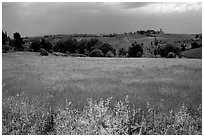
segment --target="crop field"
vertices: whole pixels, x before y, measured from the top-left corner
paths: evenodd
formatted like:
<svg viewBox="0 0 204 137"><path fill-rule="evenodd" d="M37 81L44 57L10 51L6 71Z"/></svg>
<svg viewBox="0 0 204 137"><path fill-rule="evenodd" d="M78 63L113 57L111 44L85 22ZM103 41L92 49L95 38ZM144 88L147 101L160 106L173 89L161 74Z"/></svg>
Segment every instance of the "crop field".
<svg viewBox="0 0 204 137"><path fill-rule="evenodd" d="M48 56L41 56L36 53L28 52L17 52L13 53L2 54L2 89L3 99L21 94L25 97L30 97L45 98L45 96L49 95L46 101L53 106L65 105L66 100L72 102L74 108L82 109L87 98L92 98L96 100L105 99L109 97L113 97L112 102L124 99L126 95L129 95L130 103L135 105L137 107L144 107L148 101L151 106L159 106L164 111L174 110L181 106L183 102L189 108L195 109L200 104L202 104L202 60L198 59L173 59L151 58L123 58L125 59L117 58L91 58L87 57L83 58Z"/></svg>

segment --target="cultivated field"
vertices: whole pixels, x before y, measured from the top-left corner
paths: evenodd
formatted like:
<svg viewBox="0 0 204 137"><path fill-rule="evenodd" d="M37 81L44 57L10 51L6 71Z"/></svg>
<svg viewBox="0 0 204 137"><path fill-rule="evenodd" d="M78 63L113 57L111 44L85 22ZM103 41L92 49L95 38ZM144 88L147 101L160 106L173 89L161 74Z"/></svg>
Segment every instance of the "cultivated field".
<svg viewBox="0 0 204 137"><path fill-rule="evenodd" d="M130 103L135 105L137 107L142 107L147 105L145 104L149 101L151 106L159 106L164 111L179 108L184 103L189 108L197 108L202 102L202 60L198 59L178 59L146 58L123 58L125 59L115 58L110 59L106 58L74 58L72 57L40 56L36 53L26 52L16 52L12 53L2 54L2 87L3 99L20 94L24 97L34 97L47 99L46 101L53 106L64 105L66 100L72 102L74 108L83 108L87 98L92 98L98 100L102 98L106 99L109 97L113 97L112 102L124 99L126 95L129 95ZM50 96L46 98L47 94Z"/></svg>

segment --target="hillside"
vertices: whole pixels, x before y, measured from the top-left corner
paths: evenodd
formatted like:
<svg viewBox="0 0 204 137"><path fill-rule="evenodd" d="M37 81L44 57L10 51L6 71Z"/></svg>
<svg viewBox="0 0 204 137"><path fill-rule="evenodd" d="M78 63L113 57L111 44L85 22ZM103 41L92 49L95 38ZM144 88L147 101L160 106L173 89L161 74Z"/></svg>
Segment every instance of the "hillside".
<svg viewBox="0 0 204 137"><path fill-rule="evenodd" d="M202 48L203 47L189 50L182 52L182 55L187 58L193 58L202 59Z"/></svg>
<svg viewBox="0 0 204 137"><path fill-rule="evenodd" d="M161 43L174 43L179 45L181 44L185 44L187 48L189 48L193 38L195 37L195 34L159 34L155 36L157 37L152 37L144 35L134 34L119 34L114 37L94 37L96 36L89 37L91 36L82 37L79 35L65 35L61 34L63 35L58 35L44 36L44 38L53 44L58 42L59 41L64 41L71 38L76 39L79 41L82 39L87 39L87 40L91 39L96 38L105 43L111 44L113 48L117 51L121 48L123 48L127 50L132 43L136 41L143 44L143 46L144 52L143 57L153 57L153 51L155 47L154 45L154 41L156 40ZM27 41L31 41L30 42L38 40L42 38L43 37L36 37L32 38L32 37L27 40Z"/></svg>

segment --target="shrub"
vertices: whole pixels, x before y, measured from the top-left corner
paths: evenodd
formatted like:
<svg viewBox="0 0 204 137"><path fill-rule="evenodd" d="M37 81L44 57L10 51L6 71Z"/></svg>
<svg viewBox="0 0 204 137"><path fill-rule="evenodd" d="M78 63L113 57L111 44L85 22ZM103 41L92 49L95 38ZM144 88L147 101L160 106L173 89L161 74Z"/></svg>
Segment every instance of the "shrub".
<svg viewBox="0 0 204 137"><path fill-rule="evenodd" d="M167 57L169 52L172 52L176 55L180 56L180 54L181 50L179 46L172 44L164 44L166 45L161 45L158 50L160 51L158 51L161 57Z"/></svg>
<svg viewBox="0 0 204 137"><path fill-rule="evenodd" d="M35 52L38 52L40 50L41 46L40 41L33 41L31 44L30 48Z"/></svg>
<svg viewBox="0 0 204 137"><path fill-rule="evenodd" d="M103 57L103 54L101 50L99 49L95 49L90 53L90 57Z"/></svg>
<svg viewBox="0 0 204 137"><path fill-rule="evenodd" d="M83 39L79 41L77 46L77 50L79 54L84 54L87 48L87 43L89 42L85 39Z"/></svg>
<svg viewBox="0 0 204 137"><path fill-rule="evenodd" d="M173 52L169 52L167 56L167 58L175 58L175 54Z"/></svg>
<svg viewBox="0 0 204 137"><path fill-rule="evenodd" d="M129 57L141 57L143 53L143 46L142 46L137 42L133 43L132 43L128 50Z"/></svg>
<svg viewBox="0 0 204 137"><path fill-rule="evenodd" d="M46 50L42 48L39 50L40 54L40 55L44 56L48 56L49 54L50 53Z"/></svg>
<svg viewBox="0 0 204 137"><path fill-rule="evenodd" d="M107 52L106 57L114 57L114 55L112 51L111 50Z"/></svg>
<svg viewBox="0 0 204 137"><path fill-rule="evenodd" d="M185 44L181 44L181 51L185 51L186 49L186 45Z"/></svg>
<svg viewBox="0 0 204 137"><path fill-rule="evenodd" d="M119 56L125 56L126 58L127 52L124 48L120 48L119 51Z"/></svg>
<svg viewBox="0 0 204 137"><path fill-rule="evenodd" d="M14 35L13 36L15 41L14 45L17 49L18 50L23 51L24 50L22 44L23 46L23 42L24 43L22 38L21 37L20 33L16 32L12 34Z"/></svg>
<svg viewBox="0 0 204 137"><path fill-rule="evenodd" d="M40 43L40 47L48 51L51 51L52 47L52 44L48 41L44 39L41 39Z"/></svg>
<svg viewBox="0 0 204 137"><path fill-rule="evenodd" d="M192 43L191 44L191 49L202 47L202 44L197 43L199 42L194 42Z"/></svg>
<svg viewBox="0 0 204 137"><path fill-rule="evenodd" d="M123 100L118 101L114 103L113 107L110 107L111 98L105 99L107 100L102 99L98 102L92 99L88 99L86 104L82 110L73 109L71 106L71 102L66 101L65 107L59 106L55 109L51 106L47 109L43 108L46 102L42 102L38 99L32 98L26 98L20 95L20 96L9 97L2 101L2 135L14 134L21 135L35 134L39 135L43 134L72 135L202 135L202 106L200 105L197 109L193 110L192 109L193 113L183 104L176 112L170 111L166 113L161 112L160 110L150 106L148 102L145 109L136 108L132 105L130 105L128 96ZM44 98L41 100L45 100Z"/></svg>
<svg viewBox="0 0 204 137"><path fill-rule="evenodd" d="M110 50L112 52L113 54L114 55L115 55L115 51L116 52L114 48L110 46L112 45L106 43L105 44L99 45L96 47L98 48L102 51L105 56Z"/></svg>
<svg viewBox="0 0 204 137"><path fill-rule="evenodd" d="M8 45L2 45L2 53L8 53L10 51L11 47Z"/></svg>
<svg viewBox="0 0 204 137"><path fill-rule="evenodd" d="M52 48L54 49L53 50L56 52L60 52L65 53L68 51L71 53L76 53L77 49L77 45L78 43L76 39L67 39L69 40L61 41L57 42L56 46Z"/></svg>
<svg viewBox="0 0 204 137"><path fill-rule="evenodd" d="M99 39L95 38L94 39L90 39L87 43L87 49L89 53L94 49L98 47L95 46L99 46L103 44Z"/></svg>

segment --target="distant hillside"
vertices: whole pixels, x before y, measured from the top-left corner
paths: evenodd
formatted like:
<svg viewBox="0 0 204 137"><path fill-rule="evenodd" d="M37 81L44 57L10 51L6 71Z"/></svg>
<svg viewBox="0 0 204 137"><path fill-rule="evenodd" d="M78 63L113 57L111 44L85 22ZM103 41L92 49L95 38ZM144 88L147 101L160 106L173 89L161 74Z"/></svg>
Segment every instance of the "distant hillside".
<svg viewBox="0 0 204 137"><path fill-rule="evenodd" d="M183 56L189 58L195 58L202 59L202 48L203 47L189 50L182 52Z"/></svg>
<svg viewBox="0 0 204 137"><path fill-rule="evenodd" d="M84 37L79 35L71 35L61 34L59 35L52 35L41 37L30 37L28 41L32 42L40 39L43 38L49 41L53 44L53 43L57 43L59 41L64 41L71 38L77 39L79 41L82 39L87 39L87 40L91 39L96 38L105 43L111 44L113 48L117 51L121 48L128 50L129 46L136 41L142 44L143 44L144 54L143 52L143 57L153 57L153 51L155 47L154 44L155 38L161 43L174 43L179 45L181 44L185 44L187 48L190 47L191 42L192 44L192 39L195 38L195 34L161 34L155 35L156 37L149 36L145 35L135 34L117 34L117 35L113 37L109 37L91 36L88 35Z"/></svg>

